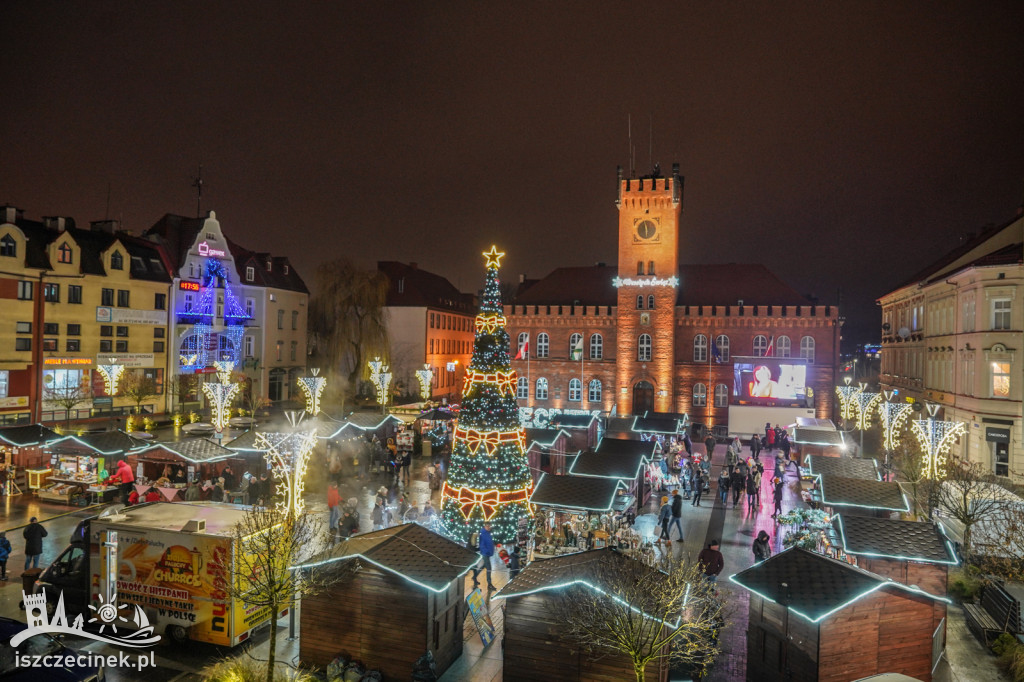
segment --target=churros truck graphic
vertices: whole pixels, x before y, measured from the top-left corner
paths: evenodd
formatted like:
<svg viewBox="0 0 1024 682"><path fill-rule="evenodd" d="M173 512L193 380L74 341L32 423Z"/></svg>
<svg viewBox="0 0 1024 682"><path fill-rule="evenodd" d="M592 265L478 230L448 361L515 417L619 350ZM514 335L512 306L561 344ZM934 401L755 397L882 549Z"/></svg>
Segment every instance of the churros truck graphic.
<svg viewBox="0 0 1024 682"><path fill-rule="evenodd" d="M212 503L156 503L112 510L80 522L68 547L40 577L35 592L56 595L63 591L66 609L83 614L102 601L102 595L116 592L121 603L139 606L156 630L176 641L193 640L232 647L248 639L254 629L268 622L270 611L230 597L227 587L237 583L237 553L247 551L234 536L234 529L244 516L244 509L235 505Z"/></svg>

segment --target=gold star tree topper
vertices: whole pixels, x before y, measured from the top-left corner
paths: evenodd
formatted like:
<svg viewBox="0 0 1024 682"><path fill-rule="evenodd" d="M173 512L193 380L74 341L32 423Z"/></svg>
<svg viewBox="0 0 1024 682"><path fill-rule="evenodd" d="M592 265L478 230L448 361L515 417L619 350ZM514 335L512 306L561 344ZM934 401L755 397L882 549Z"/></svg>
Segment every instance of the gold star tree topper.
<svg viewBox="0 0 1024 682"><path fill-rule="evenodd" d="M496 268L500 268L500 259L506 254L503 252L498 252L496 247L493 244L489 252L482 252L486 259L486 267L489 268L493 267Z"/></svg>

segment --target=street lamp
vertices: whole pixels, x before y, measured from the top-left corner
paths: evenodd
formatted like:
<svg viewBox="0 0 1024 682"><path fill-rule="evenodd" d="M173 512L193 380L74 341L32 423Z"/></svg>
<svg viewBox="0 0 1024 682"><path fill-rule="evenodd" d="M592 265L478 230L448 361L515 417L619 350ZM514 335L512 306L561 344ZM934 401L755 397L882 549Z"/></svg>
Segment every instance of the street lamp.
<svg viewBox="0 0 1024 682"><path fill-rule="evenodd" d="M905 402L891 402L895 393L891 390L885 390L883 393L885 401L879 404L878 408L883 434L883 446L886 458L884 467L888 478L890 468L891 453L897 448L899 434L909 415L913 410L913 406Z"/></svg>
<svg viewBox="0 0 1024 682"><path fill-rule="evenodd" d="M378 401L381 405L383 415L385 413L388 396L388 391L392 378L389 366L381 361L378 355L374 360L368 362L371 372L370 379L376 389Z"/></svg>

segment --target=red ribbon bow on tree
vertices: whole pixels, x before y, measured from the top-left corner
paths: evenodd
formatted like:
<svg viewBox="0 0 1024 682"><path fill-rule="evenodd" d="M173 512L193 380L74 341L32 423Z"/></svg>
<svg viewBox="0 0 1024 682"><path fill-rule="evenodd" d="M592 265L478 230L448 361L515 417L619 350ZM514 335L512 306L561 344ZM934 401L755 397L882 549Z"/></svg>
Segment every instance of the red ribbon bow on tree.
<svg viewBox="0 0 1024 682"><path fill-rule="evenodd" d="M498 490L491 490L479 492L463 487L458 492L456 499L465 518L469 518L474 508L479 506L484 516L485 520L489 520L494 514L499 503L500 495Z"/></svg>

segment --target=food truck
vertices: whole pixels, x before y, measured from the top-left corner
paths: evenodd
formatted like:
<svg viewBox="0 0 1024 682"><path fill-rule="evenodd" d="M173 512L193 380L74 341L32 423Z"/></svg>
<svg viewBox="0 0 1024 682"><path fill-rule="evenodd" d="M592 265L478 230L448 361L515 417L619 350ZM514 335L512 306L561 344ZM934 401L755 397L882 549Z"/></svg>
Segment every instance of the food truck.
<svg viewBox="0 0 1024 682"><path fill-rule="evenodd" d="M269 608L249 605L240 599L232 599L223 587L236 583L237 554L246 550L235 536L235 528L246 512L242 507L220 503L151 503L125 508L115 507L79 523L69 545L41 575L34 588L37 594L45 588L48 605L57 602L63 592L64 607L70 615L79 612L89 619L91 609L110 602L141 607L155 631L179 642L193 640L231 647L247 640L255 629L269 621Z"/></svg>

